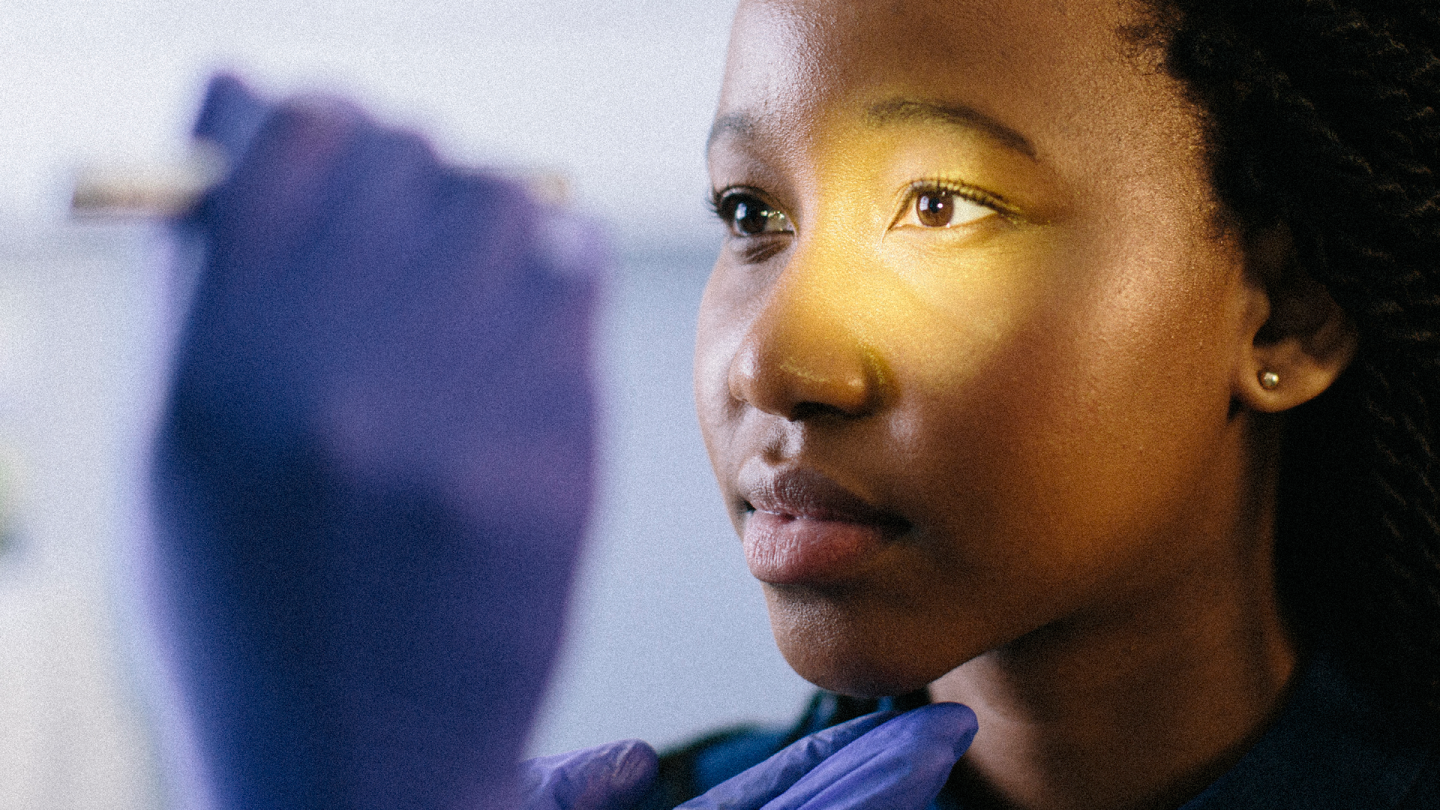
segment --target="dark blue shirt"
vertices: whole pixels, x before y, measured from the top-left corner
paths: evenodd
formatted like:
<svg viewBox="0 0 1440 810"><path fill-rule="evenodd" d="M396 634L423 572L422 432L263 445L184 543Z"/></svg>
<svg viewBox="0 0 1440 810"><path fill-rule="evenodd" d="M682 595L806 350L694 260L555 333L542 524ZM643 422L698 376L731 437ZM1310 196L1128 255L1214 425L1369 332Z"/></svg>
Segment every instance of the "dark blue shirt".
<svg viewBox="0 0 1440 810"><path fill-rule="evenodd" d="M1354 685L1327 659L1319 656L1304 668L1278 720L1235 766L1179 810L1418 810L1440 807L1440 734L1419 730L1404 716ZM714 734L663 756L661 774L667 793L667 806L673 806L762 761L801 736L881 708L907 708L926 702L923 693L879 701L864 701L821 692L814 698L798 723L789 729L738 728ZM947 787L932 806L936 810L963 810L963 806Z"/></svg>

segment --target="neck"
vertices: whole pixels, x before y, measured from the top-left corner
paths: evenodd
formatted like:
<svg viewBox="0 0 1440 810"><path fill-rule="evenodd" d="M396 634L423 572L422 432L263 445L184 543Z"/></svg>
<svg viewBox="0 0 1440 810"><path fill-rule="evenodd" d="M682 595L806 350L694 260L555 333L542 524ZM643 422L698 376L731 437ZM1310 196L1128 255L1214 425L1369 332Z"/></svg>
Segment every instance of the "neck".
<svg viewBox="0 0 1440 810"><path fill-rule="evenodd" d="M1227 647L1218 639L1182 638L1141 651L1131 644L1117 643L1114 652L1049 658L1043 665L1031 660L1032 651L998 650L977 658L931 686L935 699L965 702L979 714L982 729L958 774L973 807L1085 810L1157 810L1179 806L1228 769L1268 726L1280 706L1295 666L1295 651L1277 625L1274 633L1245 639L1244 647Z"/></svg>

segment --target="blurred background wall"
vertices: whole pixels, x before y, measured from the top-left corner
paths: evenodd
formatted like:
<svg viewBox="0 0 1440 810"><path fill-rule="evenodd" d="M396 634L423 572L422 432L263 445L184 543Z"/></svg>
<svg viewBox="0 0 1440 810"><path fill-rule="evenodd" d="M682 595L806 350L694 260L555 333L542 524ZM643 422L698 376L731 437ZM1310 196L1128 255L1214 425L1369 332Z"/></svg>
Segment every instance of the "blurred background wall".
<svg viewBox="0 0 1440 810"><path fill-rule="evenodd" d="M165 783L180 778L157 740L156 724L167 708L135 614L135 587L125 557L137 531L137 471L161 387L167 336L175 325L178 293L169 269L184 263L162 227L143 221L74 221L68 213L74 178L86 166L147 168L181 158L206 78L216 69L231 69L271 96L318 89L349 95L387 122L416 127L454 161L565 177L575 207L603 221L615 238L616 270L605 305L598 345L604 408L601 492L565 648L531 750L545 754L630 736L665 745L723 724L787 721L809 691L774 651L762 602L719 503L691 411L689 373L694 312L720 234L705 208L704 140L716 96L732 0L533 0L524 4L482 0L432 2L203 0L3 0L0 4L0 808L147 808L164 806Z"/></svg>

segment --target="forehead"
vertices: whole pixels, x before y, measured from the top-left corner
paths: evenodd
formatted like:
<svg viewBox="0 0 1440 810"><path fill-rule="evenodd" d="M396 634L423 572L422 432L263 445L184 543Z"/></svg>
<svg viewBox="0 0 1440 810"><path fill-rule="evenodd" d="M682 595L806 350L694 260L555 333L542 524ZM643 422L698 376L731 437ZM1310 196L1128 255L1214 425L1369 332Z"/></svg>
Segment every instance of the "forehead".
<svg viewBox="0 0 1440 810"><path fill-rule="evenodd" d="M1130 0L741 0L734 26L717 122L716 136L741 135L800 144L821 124L870 117L877 105L914 101L975 113L980 121L997 123L1020 135L1039 158L1063 163L1068 155L1092 162L1101 157L1091 149L1142 156L1167 145L1190 149L1199 145L1199 126L1179 87L1156 66L1155 59L1124 32L1142 19Z"/></svg>
<svg viewBox="0 0 1440 810"><path fill-rule="evenodd" d="M950 85L993 83L998 92L1015 81L1062 77L1077 70L1092 75L1098 63L1124 60L1125 42L1118 31L1130 18L1112 0L741 0L733 30L727 72L726 95L802 100L823 91L880 87L940 90Z"/></svg>

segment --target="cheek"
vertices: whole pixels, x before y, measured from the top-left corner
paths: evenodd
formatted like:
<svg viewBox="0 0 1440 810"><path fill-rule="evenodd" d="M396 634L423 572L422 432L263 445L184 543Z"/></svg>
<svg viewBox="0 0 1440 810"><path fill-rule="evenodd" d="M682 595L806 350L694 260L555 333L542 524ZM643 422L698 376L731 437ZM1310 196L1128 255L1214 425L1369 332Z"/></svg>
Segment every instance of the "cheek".
<svg viewBox="0 0 1440 810"><path fill-rule="evenodd" d="M961 392L988 375L1004 373L1005 355L1023 332L1032 331L1049 317L1044 311L1052 257L1059 251L1055 241L1042 233L1025 234L1024 238L994 239L978 247L957 248L931 233L900 233L887 240L882 253L882 272L872 274L876 280L861 290L870 305L865 312L867 331L890 367L897 397L943 400L955 392Z"/></svg>
<svg viewBox="0 0 1440 810"><path fill-rule="evenodd" d="M1139 549L1172 532L1170 525L1217 467L1217 455L1227 447L1230 365L1226 273L1197 273L1189 261L1100 263L1070 270L1086 284L1059 285L996 346L963 385L931 390L913 402L903 441L920 465L936 473L922 483L917 506L941 504L933 529L939 535L963 539L949 552L964 558L954 564L982 569L1002 579L1022 573L1055 584L1109 576L1143 557Z"/></svg>

